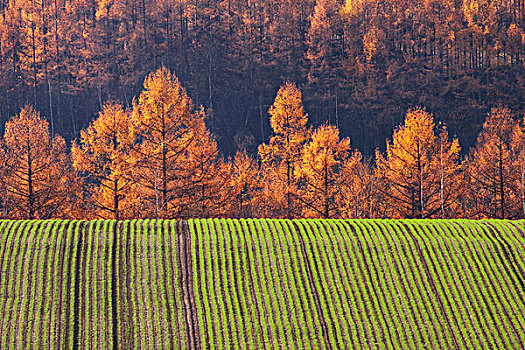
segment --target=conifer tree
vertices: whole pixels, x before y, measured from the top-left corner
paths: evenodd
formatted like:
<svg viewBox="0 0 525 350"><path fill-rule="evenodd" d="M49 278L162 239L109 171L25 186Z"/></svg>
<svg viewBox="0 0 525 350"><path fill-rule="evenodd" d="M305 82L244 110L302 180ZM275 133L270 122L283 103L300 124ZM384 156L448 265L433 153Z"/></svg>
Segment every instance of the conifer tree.
<svg viewBox="0 0 525 350"><path fill-rule="evenodd" d="M513 152L512 138L517 124L512 118L511 111L506 108L493 108L485 121L476 146L472 151L468 161L468 174L471 178L472 196L476 197L478 205L470 215L478 217L489 217L503 219L515 217L517 208L516 183L518 178L515 166L515 159Z"/></svg>
<svg viewBox="0 0 525 350"><path fill-rule="evenodd" d="M455 177L460 170L459 157L459 143L457 139L450 141L445 128L440 134L436 135L436 129L432 115L421 108L417 108L407 111L404 124L395 131L391 142L387 142L386 157L378 151L376 153L377 177L381 185L381 190L387 199L386 205L392 216L397 217L422 218L441 217L450 212L457 203L458 191Z"/></svg>
<svg viewBox="0 0 525 350"><path fill-rule="evenodd" d="M132 130L137 144L132 153L135 160L134 169L134 175L138 185L139 194L144 201L144 215L156 217L176 216L181 214L182 208L178 199L187 196L185 185L190 175L187 167L188 151L199 136L199 132L205 130L204 123L204 113L202 109L194 112L191 100L177 78L164 67L146 77L144 84L144 89L138 100L134 102L132 116Z"/></svg>
<svg viewBox="0 0 525 350"><path fill-rule="evenodd" d="M270 123L274 133L268 144L259 145L259 155L262 161L263 173L270 178L265 183L269 185L271 181L273 189L265 188L264 191L275 204L280 203L285 206L281 208L275 207L278 216L292 217L298 213L297 203L293 200L295 188L294 168L301 155L301 149L308 138L310 132L306 125L308 120L307 114L304 112L300 90L293 83L287 82L281 86L274 102L269 111L270 116ZM280 201L284 192L284 202Z"/></svg>
<svg viewBox="0 0 525 350"><path fill-rule="evenodd" d="M349 139L339 140L339 131L335 126L323 125L314 132L311 139L304 147L302 153L301 162L297 165L295 173L299 182L298 198L304 206L302 214L306 217L314 217L329 218L333 217L339 213L339 198L342 179L340 175L340 167L349 155L350 143Z"/></svg>
<svg viewBox="0 0 525 350"><path fill-rule="evenodd" d="M120 105L115 103L110 103L105 105L98 117L87 129L82 131L79 143L73 142L72 149L73 164L76 169L86 175L90 180L91 186L90 191L92 200L97 208L97 215L103 218L109 218L118 220L130 216L132 204L130 200L133 183L131 176L131 158L130 151L133 145L133 141L130 134L131 120L129 113Z"/></svg>
<svg viewBox="0 0 525 350"><path fill-rule="evenodd" d="M48 123L30 106L25 106L19 114L13 117L6 123L4 136L0 143L1 175L1 182L6 192L4 198L7 208L7 216L20 219L44 219L60 217L67 217L71 209L70 200L78 187L71 170L69 158L66 153L66 145L64 139L58 135L53 138L50 137Z"/></svg>

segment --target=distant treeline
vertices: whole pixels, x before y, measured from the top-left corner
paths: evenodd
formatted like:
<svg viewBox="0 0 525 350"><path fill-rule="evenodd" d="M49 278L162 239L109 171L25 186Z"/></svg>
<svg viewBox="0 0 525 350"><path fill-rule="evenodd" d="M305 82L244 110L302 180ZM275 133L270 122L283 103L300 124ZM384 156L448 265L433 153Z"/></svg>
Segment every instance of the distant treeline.
<svg viewBox="0 0 525 350"><path fill-rule="evenodd" d="M243 147L255 155L257 144L266 140L271 132L266 113L280 84L288 80L296 82L304 94L304 102L313 125L318 126L326 122L336 126L366 155L371 155L402 121L406 110L423 104L469 147L474 145L485 116L494 107L506 106L519 114L525 112L525 0L164 0L0 0L0 121L4 122L28 103L41 111L50 124L52 134L59 133L68 141L77 138L80 130L88 125L107 101L116 100L128 108L140 92L145 75L163 66L176 73L193 98L196 105L204 105L210 130L216 135L221 151L230 156Z"/></svg>
<svg viewBox="0 0 525 350"><path fill-rule="evenodd" d="M386 142L386 152L377 151L374 158L364 157L356 148L351 148L349 139L340 137L338 127L326 123L314 129L309 125L300 90L290 81L282 85L269 111L272 132L269 142L259 145L256 159L243 149L227 159L221 155L214 135L205 124L206 115L203 107L196 108L178 79L165 67L147 76L139 96L128 109L117 102L106 103L95 120L84 130L69 151L63 138L50 132L49 123L29 104L6 123L4 136L0 140L0 202L3 218L115 218L263 217L364 218L525 218L525 122L516 120L508 108L494 108L487 116L475 147L463 158L458 139L449 137L447 129L422 107L407 110L403 123Z"/></svg>

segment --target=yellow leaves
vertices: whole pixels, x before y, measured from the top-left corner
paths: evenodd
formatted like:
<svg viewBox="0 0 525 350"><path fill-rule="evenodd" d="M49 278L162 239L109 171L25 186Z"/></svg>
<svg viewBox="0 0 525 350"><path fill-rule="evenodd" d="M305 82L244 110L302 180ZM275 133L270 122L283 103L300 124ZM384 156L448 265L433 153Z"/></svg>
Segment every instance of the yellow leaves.
<svg viewBox="0 0 525 350"><path fill-rule="evenodd" d="M301 202L305 205L303 211L303 215L309 217L332 217L338 206L338 202L337 198L339 194L342 178L339 173L341 165L349 155L350 143L349 139L339 140L339 131L335 126L327 125L322 125L313 134L311 139L304 147L302 151L301 161L297 166L295 170L295 174L299 182L299 190L298 194Z"/></svg>
<svg viewBox="0 0 525 350"><path fill-rule="evenodd" d="M107 103L98 117L87 129L82 131L79 143L73 142L72 149L73 164L76 169L85 173L90 177L94 184L91 189L92 198L99 209L99 216L106 218L120 218L124 215L122 207L118 208L118 201L124 201L133 183L131 172L131 164L133 160L130 152L133 146L133 137L131 133L131 121L129 112L117 103Z"/></svg>
<svg viewBox="0 0 525 350"><path fill-rule="evenodd" d="M276 134L281 136L290 137L290 142L297 143L304 141L306 132L306 126L308 119L304 111L302 104L302 99L300 90L292 83L286 81L279 90L273 105L270 107L269 114L271 115L270 122L272 128Z"/></svg>
<svg viewBox="0 0 525 350"><path fill-rule="evenodd" d="M453 183L454 177L460 170L459 153L460 149L458 140L449 141L446 129L442 128L440 134L436 136L436 128L432 115L420 107L407 112L404 124L395 131L392 142L387 142L386 157L376 151L377 176L383 186L382 190L390 200L389 207L394 209L394 216L401 217L430 217L438 214L441 206L441 211L450 208L459 194L456 187Z"/></svg>
<svg viewBox="0 0 525 350"><path fill-rule="evenodd" d="M335 126L323 125L315 131L310 142L306 144L302 152L302 165L298 169L298 174L303 174L304 172L313 171L318 173L322 171L326 168L330 169L340 164L341 160L345 159L347 153L350 148L350 140L348 139L339 140L339 131Z"/></svg>
<svg viewBox="0 0 525 350"><path fill-rule="evenodd" d="M69 159L65 152L65 141L61 136L50 139L48 123L30 106L25 106L18 115L13 117L6 123L4 136L0 146L3 159L0 168L2 186L5 190L4 198L8 199L10 216L20 218L38 218L61 217L55 212L67 205L67 198L75 193L76 185L72 180L73 176L69 171Z"/></svg>

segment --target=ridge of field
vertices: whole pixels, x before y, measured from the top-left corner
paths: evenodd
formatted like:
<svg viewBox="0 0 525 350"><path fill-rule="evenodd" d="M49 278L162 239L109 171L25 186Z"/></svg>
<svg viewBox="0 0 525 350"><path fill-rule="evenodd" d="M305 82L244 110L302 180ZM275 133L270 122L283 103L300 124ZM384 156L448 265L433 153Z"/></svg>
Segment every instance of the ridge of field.
<svg viewBox="0 0 525 350"><path fill-rule="evenodd" d="M521 221L411 220L356 220L198 219L185 221L163 220L103 221L0 221L0 349L317 349L499 349L525 349L525 223Z"/></svg>

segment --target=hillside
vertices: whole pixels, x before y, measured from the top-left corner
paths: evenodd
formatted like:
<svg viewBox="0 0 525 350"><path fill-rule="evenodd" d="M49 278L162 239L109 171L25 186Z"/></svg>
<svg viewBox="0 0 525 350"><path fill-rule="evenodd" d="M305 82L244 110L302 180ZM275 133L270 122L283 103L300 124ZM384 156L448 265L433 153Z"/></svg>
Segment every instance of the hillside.
<svg viewBox="0 0 525 350"><path fill-rule="evenodd" d="M0 349L116 348L129 349L188 348L313 349L373 348L486 349L492 348L521 349L525 347L525 306L524 299L525 259L525 222L505 221L285 220L216 220L178 221L0 221Z"/></svg>

